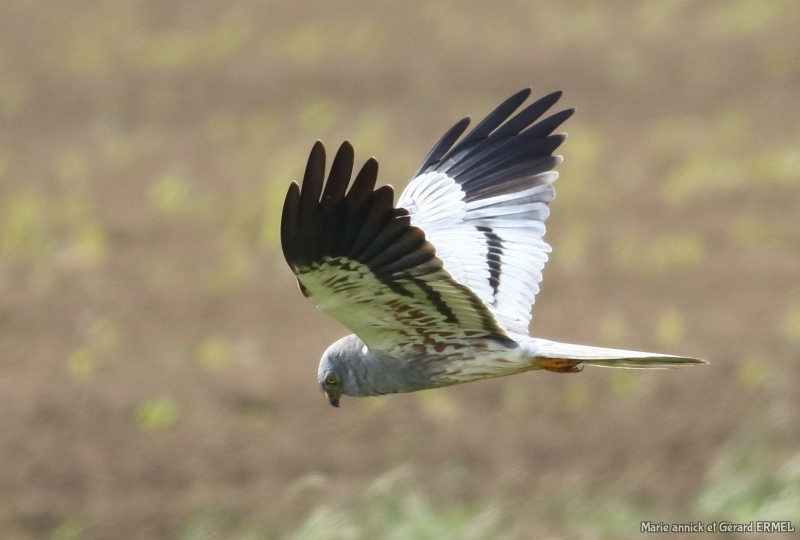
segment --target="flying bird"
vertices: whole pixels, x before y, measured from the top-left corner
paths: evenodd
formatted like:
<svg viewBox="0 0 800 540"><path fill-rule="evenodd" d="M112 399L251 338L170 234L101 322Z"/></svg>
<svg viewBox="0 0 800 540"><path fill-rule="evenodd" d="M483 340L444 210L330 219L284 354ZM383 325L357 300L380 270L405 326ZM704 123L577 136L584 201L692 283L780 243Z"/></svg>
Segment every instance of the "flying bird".
<svg viewBox="0 0 800 540"><path fill-rule="evenodd" d="M346 140L337 151L325 183L326 154L319 140L310 152L301 187L292 181L284 203L281 226L282 251L304 295L355 333L332 344L323 354L317 374L320 387L331 404L338 407L341 395L361 397L422 390L536 370L575 374L585 366L644 368L699 364L703 359L562 343L529 336L531 309L551 247L542 240L558 173L552 169L563 159L553 153L567 137L553 132L575 112L571 108L539 120L561 97L561 91L549 94L514 114L532 92L527 88L511 96L459 141L471 121L468 116L454 125L433 148L395 204L392 186L376 187L378 162L369 158L350 184L354 161L353 147Z"/></svg>

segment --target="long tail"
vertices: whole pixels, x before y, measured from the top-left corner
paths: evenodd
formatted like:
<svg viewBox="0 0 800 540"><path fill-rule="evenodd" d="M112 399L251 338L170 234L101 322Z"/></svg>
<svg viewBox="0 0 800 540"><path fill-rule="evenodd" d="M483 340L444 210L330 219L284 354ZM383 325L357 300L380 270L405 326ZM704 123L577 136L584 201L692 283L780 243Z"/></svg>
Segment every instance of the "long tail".
<svg viewBox="0 0 800 540"><path fill-rule="evenodd" d="M624 368L638 369L643 368L664 368L688 365L707 364L708 362L697 358L676 356L664 354L597 347L555 342L546 340L534 339L533 348L538 359L547 359L539 362L545 370L548 365L560 365L551 363L559 360L566 361L565 365L577 366L579 364L583 364L601 367ZM559 369L549 369L553 371L562 371Z"/></svg>

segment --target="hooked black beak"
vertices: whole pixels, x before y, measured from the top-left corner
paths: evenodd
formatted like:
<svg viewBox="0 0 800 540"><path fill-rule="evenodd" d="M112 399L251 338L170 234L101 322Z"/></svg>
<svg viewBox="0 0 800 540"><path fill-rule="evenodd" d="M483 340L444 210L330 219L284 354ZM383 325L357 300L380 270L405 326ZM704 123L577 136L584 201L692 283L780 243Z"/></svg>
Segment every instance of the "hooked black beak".
<svg viewBox="0 0 800 540"><path fill-rule="evenodd" d="M338 408L339 406L339 396L335 396L330 394L327 392L325 392L325 395L331 405Z"/></svg>

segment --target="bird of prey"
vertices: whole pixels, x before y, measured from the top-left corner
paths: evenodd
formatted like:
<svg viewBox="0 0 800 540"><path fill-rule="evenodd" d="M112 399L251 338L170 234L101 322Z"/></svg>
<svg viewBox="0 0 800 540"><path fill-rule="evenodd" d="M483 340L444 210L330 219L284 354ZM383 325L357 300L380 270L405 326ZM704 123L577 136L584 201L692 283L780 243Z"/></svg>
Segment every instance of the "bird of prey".
<svg viewBox="0 0 800 540"><path fill-rule="evenodd" d="M514 114L532 92L528 88L508 98L461 140L471 118L461 119L436 143L394 206L392 186L375 187L379 165L373 157L366 161L350 186L355 154L346 140L338 150L325 183L325 148L319 140L311 150L301 187L292 181L284 203L281 226L282 249L304 295L355 333L332 344L323 354L318 371L319 385L332 406L338 406L341 395L361 397L422 390L536 370L564 373L578 373L584 365L632 368L661 367L705 363L694 358L562 343L528 336L531 309L551 247L542 240L558 174L553 169L563 158L553 154L567 135L552 133L575 112L571 108L539 120L560 98L561 92L549 94Z"/></svg>

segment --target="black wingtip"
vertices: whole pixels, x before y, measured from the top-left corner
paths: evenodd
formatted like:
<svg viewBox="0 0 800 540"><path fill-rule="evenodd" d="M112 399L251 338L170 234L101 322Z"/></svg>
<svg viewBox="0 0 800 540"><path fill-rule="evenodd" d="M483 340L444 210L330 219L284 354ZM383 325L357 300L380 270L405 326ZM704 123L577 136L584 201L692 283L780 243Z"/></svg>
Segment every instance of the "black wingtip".
<svg viewBox="0 0 800 540"><path fill-rule="evenodd" d="M296 254L294 249L297 232L297 225L300 196L300 188L296 181L292 181L288 189L283 208L281 219L281 226L280 230L282 251L287 262L291 267Z"/></svg>
<svg viewBox="0 0 800 540"><path fill-rule="evenodd" d="M313 158L325 157L326 151L325 147L322 140L317 140L312 147L309 158L309 162Z"/></svg>
<svg viewBox="0 0 800 540"><path fill-rule="evenodd" d="M369 177L377 179L379 168L379 164L378 160L374 157L370 157L363 165L361 170L364 174L369 176ZM375 181L372 182L374 188Z"/></svg>
<svg viewBox="0 0 800 540"><path fill-rule="evenodd" d="M336 156L334 160L341 155L343 158L347 158L349 156L354 156L354 149L352 145L348 140L344 140L341 144L337 151ZM352 157L350 159L352 162Z"/></svg>
<svg viewBox="0 0 800 540"><path fill-rule="evenodd" d="M378 162L374 157L370 157L364 164L356 176L349 189L346 196L348 207L353 211L369 200L377 182L378 168Z"/></svg>
<svg viewBox="0 0 800 540"><path fill-rule="evenodd" d="M551 106L558 101L563 95L563 90L558 89L540 98L536 101L549 102Z"/></svg>
<svg viewBox="0 0 800 540"><path fill-rule="evenodd" d="M567 120L573 116L576 111L576 108L570 108L559 112L555 114L546 120L553 119L554 124L553 127L553 131L559 127ZM558 134L563 136L565 139L568 133L562 132Z"/></svg>
<svg viewBox="0 0 800 540"><path fill-rule="evenodd" d="M352 146L349 141L345 140L339 147L333 160L325 187L322 195L321 206L327 212L343 198L351 177L354 163L354 151Z"/></svg>
<svg viewBox="0 0 800 540"><path fill-rule="evenodd" d="M422 173L433 165L437 164L469 126L471 120L471 116L466 116L449 129L441 139L437 142L414 175L415 177Z"/></svg>
<svg viewBox="0 0 800 540"><path fill-rule="evenodd" d="M317 140L312 147L307 163L306 170L306 176L310 172L317 170L314 167L319 164L320 161L324 164L326 156L325 146L321 140Z"/></svg>
<svg viewBox="0 0 800 540"><path fill-rule="evenodd" d="M319 202L319 198L321 193L324 179L326 155L325 148L321 140L317 140L313 146L307 162L302 184L301 197L301 212L308 210Z"/></svg>
<svg viewBox="0 0 800 540"><path fill-rule="evenodd" d="M520 98L524 97L523 101L529 97L531 97L530 96L532 92L532 87L526 87L511 96L509 99L510 100L513 98Z"/></svg>

